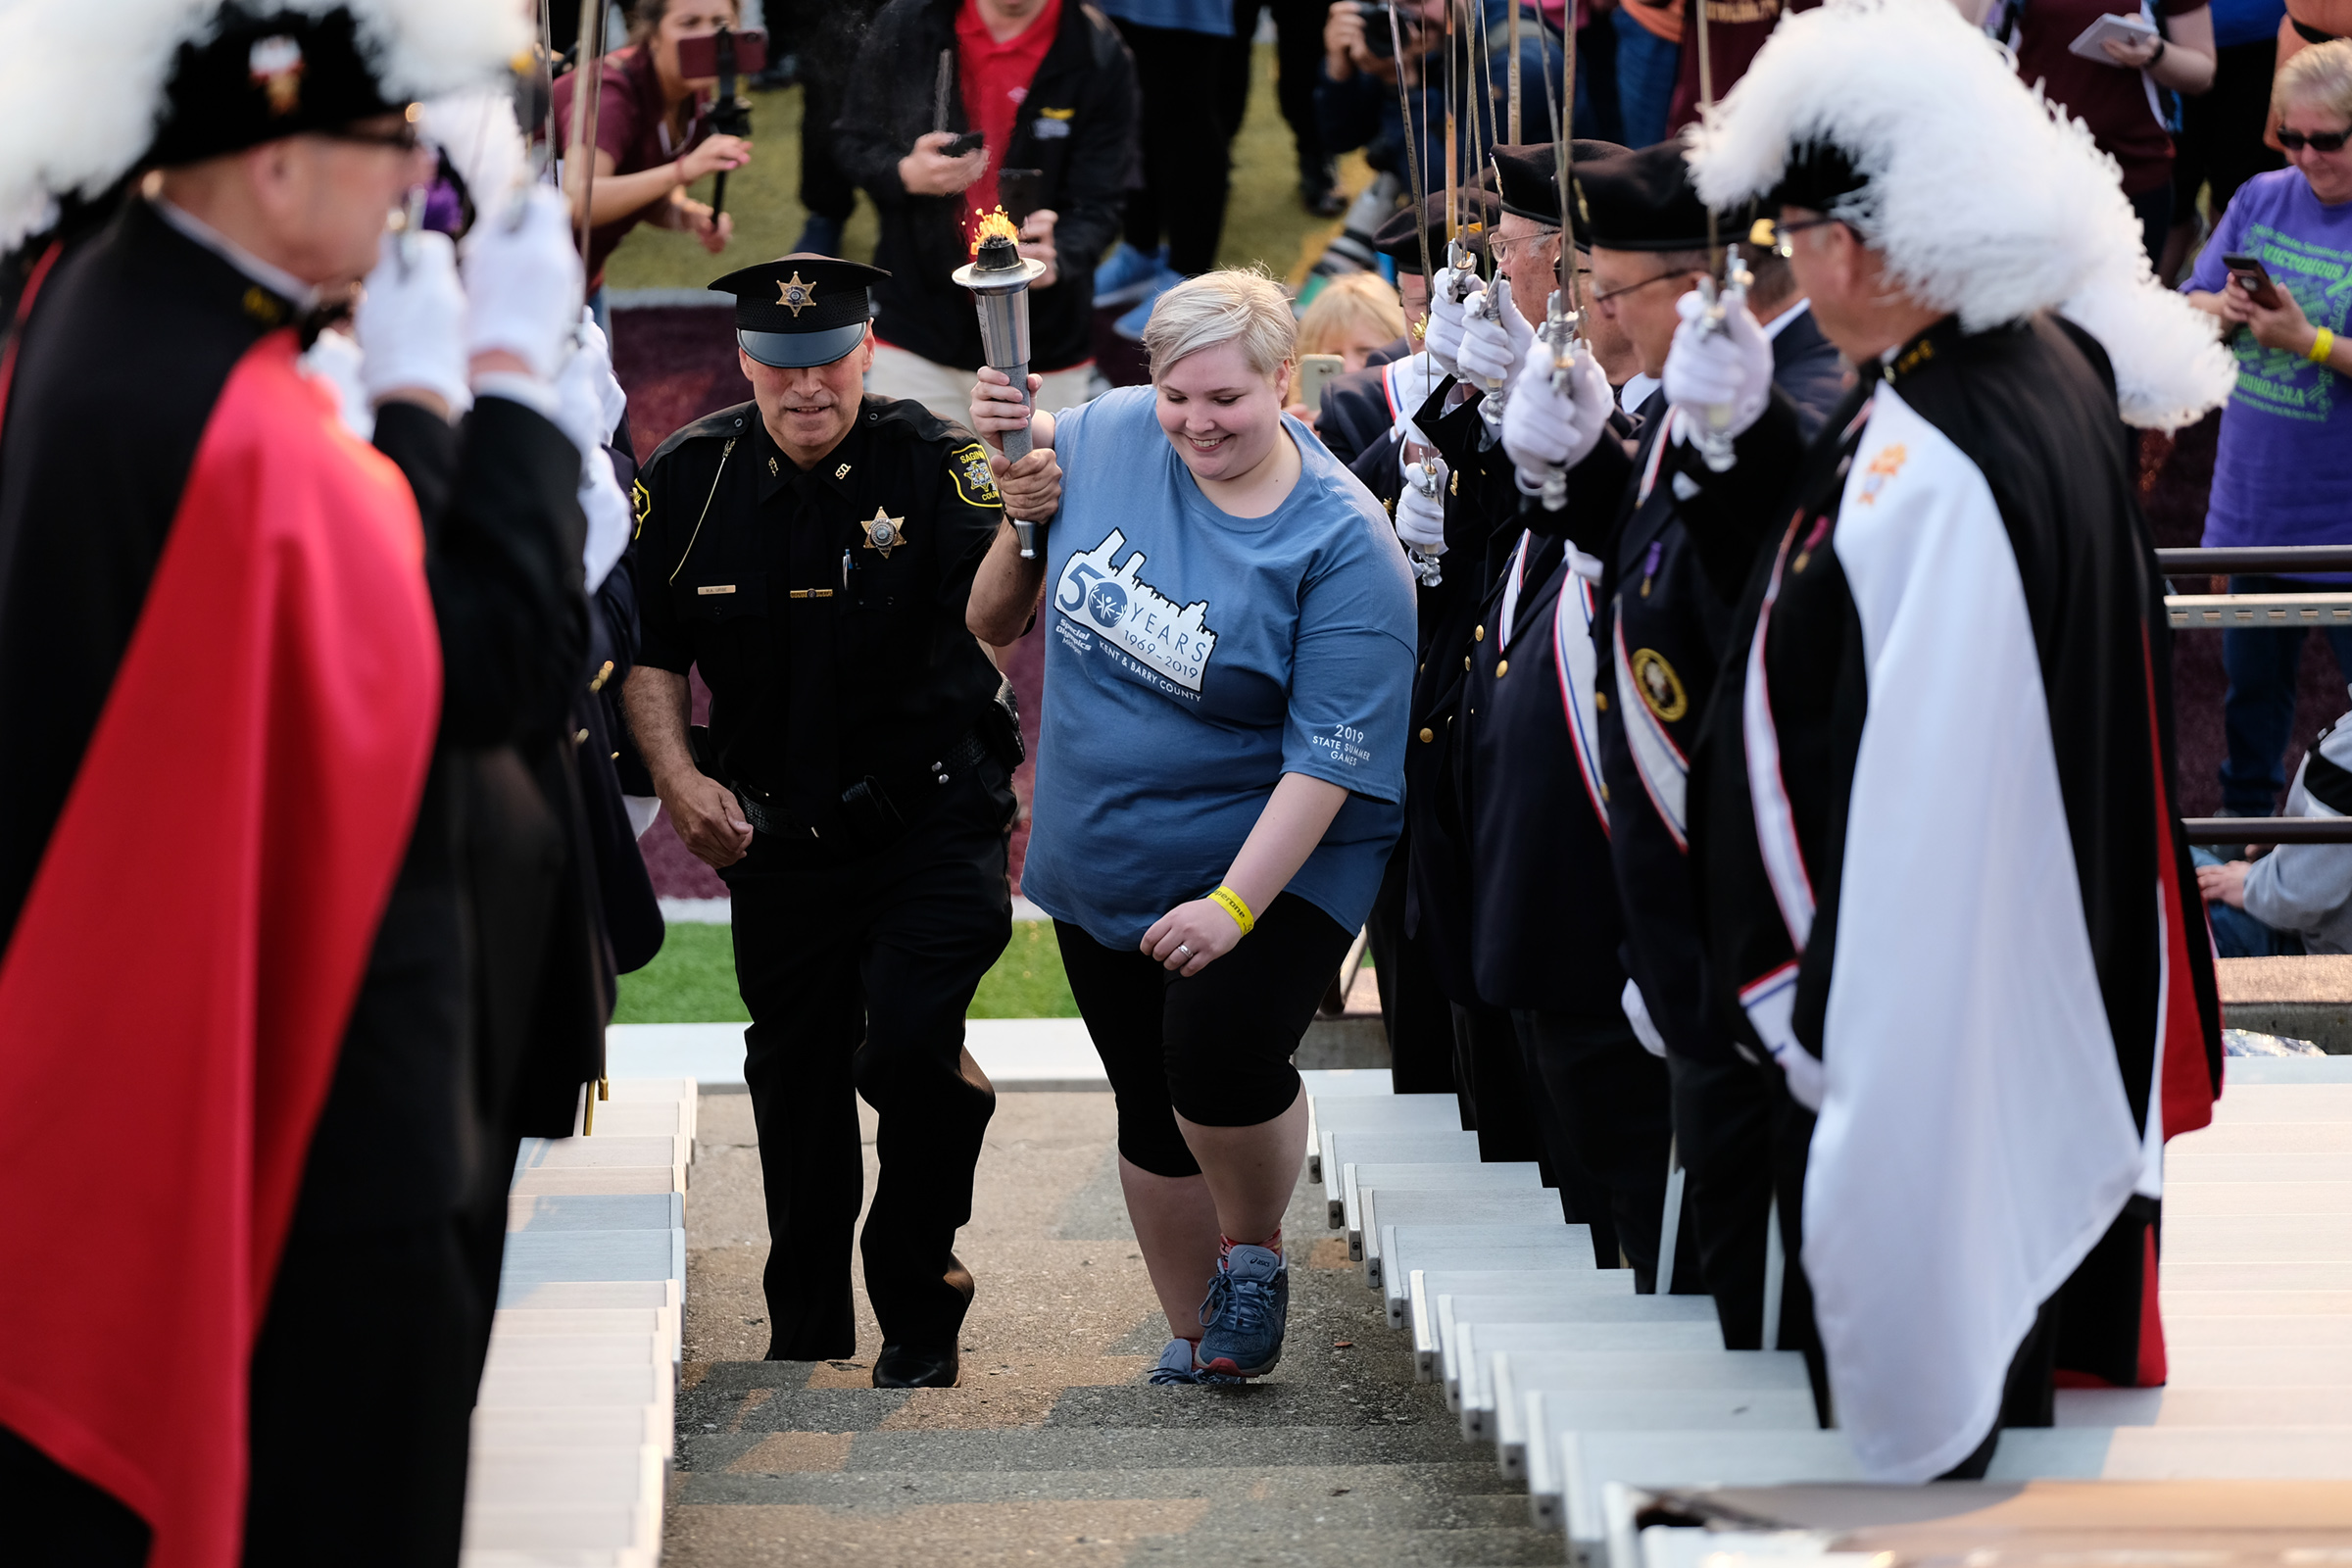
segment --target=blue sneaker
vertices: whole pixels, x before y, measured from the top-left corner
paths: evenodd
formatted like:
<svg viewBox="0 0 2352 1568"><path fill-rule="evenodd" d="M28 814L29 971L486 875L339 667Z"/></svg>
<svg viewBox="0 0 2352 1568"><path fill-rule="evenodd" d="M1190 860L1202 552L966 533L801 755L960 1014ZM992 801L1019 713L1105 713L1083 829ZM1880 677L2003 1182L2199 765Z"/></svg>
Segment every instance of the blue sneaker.
<svg viewBox="0 0 2352 1568"><path fill-rule="evenodd" d="M1185 280L1185 275L1163 268L1151 281L1150 290L1129 310L1117 318L1112 324L1114 332L1130 341L1141 342L1159 296Z"/></svg>
<svg viewBox="0 0 2352 1568"><path fill-rule="evenodd" d="M1123 245L1096 269L1094 276L1096 305L1100 307L1128 303L1142 297L1150 291L1158 274L1166 270L1166 247L1144 251L1132 245Z"/></svg>
<svg viewBox="0 0 2352 1568"><path fill-rule="evenodd" d="M1205 1332L1195 1355L1200 1369L1237 1378L1254 1378L1269 1372L1279 1362L1287 1322L1288 1275L1282 1253L1262 1247L1236 1244L1221 1261L1200 1315Z"/></svg>
<svg viewBox="0 0 2352 1568"><path fill-rule="evenodd" d="M1180 1385L1238 1385L1245 1380L1200 1369L1194 1364L1195 1342L1176 1338L1165 1348L1158 1362L1148 1375L1149 1383L1155 1386Z"/></svg>

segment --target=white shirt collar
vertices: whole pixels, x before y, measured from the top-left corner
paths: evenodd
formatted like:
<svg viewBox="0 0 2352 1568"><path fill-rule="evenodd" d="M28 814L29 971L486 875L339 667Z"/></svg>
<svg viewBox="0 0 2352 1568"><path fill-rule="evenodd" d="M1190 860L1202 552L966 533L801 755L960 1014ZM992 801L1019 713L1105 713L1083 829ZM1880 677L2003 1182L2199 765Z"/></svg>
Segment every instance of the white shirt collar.
<svg viewBox="0 0 2352 1568"><path fill-rule="evenodd" d="M1790 323L1809 311L1810 302L1809 297L1800 299L1770 321L1763 324L1763 332L1768 341L1775 340Z"/></svg>
<svg viewBox="0 0 2352 1568"><path fill-rule="evenodd" d="M219 231L159 195L150 199L154 211L169 224L194 242L215 253L251 279L290 302L300 312L308 312L319 302L317 288L243 249Z"/></svg>

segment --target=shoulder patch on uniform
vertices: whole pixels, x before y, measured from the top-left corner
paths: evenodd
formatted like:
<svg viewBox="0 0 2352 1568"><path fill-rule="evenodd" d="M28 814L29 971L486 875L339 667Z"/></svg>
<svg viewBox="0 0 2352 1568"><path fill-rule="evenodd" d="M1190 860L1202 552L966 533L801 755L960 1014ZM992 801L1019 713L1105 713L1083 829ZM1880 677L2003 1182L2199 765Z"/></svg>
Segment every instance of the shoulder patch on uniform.
<svg viewBox="0 0 2352 1568"><path fill-rule="evenodd" d="M975 441L952 451L950 461L958 493L967 504L983 507L1002 507L1002 497L994 481L988 454L981 442Z"/></svg>
<svg viewBox="0 0 2352 1568"><path fill-rule="evenodd" d="M650 493L641 477L632 481L631 498L636 525L635 535L641 538L643 529L650 517L652 507Z"/></svg>

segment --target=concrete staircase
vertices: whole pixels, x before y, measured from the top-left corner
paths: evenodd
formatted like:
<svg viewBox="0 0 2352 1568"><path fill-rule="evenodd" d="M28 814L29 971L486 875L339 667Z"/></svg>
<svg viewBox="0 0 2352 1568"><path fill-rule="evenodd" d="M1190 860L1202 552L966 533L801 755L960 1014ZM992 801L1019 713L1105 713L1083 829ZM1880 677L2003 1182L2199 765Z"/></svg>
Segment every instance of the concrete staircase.
<svg viewBox="0 0 2352 1568"><path fill-rule="evenodd" d="M2309 1520L2310 1544L2342 1543L2352 1522L2352 1060L2233 1058L2215 1125L2170 1146L2162 1287L2173 1382L2165 1389L2061 1392L2057 1429L2004 1434L1987 1487L1858 1488L1859 1474L1843 1436L1816 1429L1801 1360L1791 1352L1724 1351L1702 1301L1634 1297L1625 1272L1592 1270L1581 1229L1539 1215L1531 1179L1512 1184L1459 1141L1451 1097L1388 1095L1384 1073L1311 1074L1315 1152L1310 1161L1363 1282L1399 1337L1409 1336L1418 1374L1443 1387L1463 1438L1489 1451L1499 1475L1526 1482L1533 1523L1562 1532L1571 1563L1667 1567L1742 1544L1696 1526L1705 1496L1738 1488L1728 1518L1760 1530L1744 1548L1819 1561L1856 1531L1909 1512L1950 1533L1948 1520L2028 1487L2161 1482L2199 1500L2162 1529L2098 1486L2066 1492L2037 1527L2080 1547L2141 1529L2158 1546L2301 1549L2283 1520ZM1801 1524L1793 1533L1754 1527L1758 1518Z"/></svg>
<svg viewBox="0 0 2352 1568"><path fill-rule="evenodd" d="M697 1094L692 1080L622 1079L611 1084L611 1099L594 1106L591 1135L525 1143L515 1168L498 1307L473 1427L463 1562L466 1568L650 1568L661 1559L663 1500L671 1454L685 1279L684 1196L696 1130Z"/></svg>

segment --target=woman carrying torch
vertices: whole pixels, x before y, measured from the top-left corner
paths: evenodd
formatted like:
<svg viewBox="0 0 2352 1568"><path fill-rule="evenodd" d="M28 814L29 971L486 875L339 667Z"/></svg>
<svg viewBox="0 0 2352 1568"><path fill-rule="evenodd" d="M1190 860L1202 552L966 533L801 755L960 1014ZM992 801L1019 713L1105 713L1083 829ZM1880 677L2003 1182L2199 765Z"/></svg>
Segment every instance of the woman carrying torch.
<svg viewBox="0 0 2352 1568"><path fill-rule="evenodd" d="M1036 453L1003 477L1009 514L1056 520L1035 559L1023 560L1009 525L981 565L968 605L971 631L995 647L1012 644L1042 612L1053 622L1025 893L1053 915L1071 986L1117 1099L1121 1181L1147 1266L1174 1336L1151 1377L1155 1384L1261 1376L1279 1360L1288 1300L1280 1225L1302 1159L1307 1108L1290 1058L1370 905L1398 828L1415 617L1410 574L1382 507L1283 409L1293 380L1295 327L1288 299L1262 275L1219 270L1186 281L1160 298L1146 333L1153 385L1114 391L1079 409L1031 416L1005 375L983 368L971 402L972 427L992 445L1028 423Z"/></svg>

